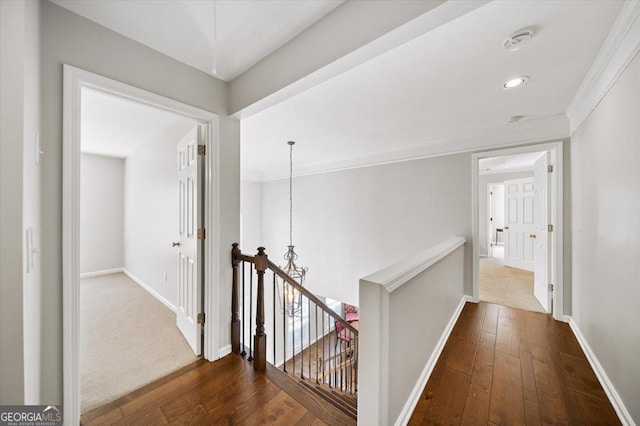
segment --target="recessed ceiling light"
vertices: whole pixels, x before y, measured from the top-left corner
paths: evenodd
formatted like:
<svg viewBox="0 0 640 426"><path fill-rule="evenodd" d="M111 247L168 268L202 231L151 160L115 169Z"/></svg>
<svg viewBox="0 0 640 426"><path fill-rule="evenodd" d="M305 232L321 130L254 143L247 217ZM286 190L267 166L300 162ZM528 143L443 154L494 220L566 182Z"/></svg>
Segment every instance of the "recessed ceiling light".
<svg viewBox="0 0 640 426"><path fill-rule="evenodd" d="M527 76L521 76L523 77L519 77L509 80L504 83L503 87L506 89L510 89L518 87L529 81L529 77Z"/></svg>
<svg viewBox="0 0 640 426"><path fill-rule="evenodd" d="M518 50L532 39L533 35L533 31L525 30L527 31L522 31L514 34L509 37L503 44L504 48L508 51L514 51Z"/></svg>

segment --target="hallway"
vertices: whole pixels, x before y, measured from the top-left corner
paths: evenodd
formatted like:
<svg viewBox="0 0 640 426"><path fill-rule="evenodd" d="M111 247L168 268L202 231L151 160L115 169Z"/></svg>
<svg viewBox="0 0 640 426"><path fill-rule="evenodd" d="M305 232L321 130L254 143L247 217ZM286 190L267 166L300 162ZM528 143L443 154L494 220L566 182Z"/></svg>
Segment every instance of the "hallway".
<svg viewBox="0 0 640 426"><path fill-rule="evenodd" d="M444 348L408 425L449 424L516 425L520 424L535 425L543 424L608 425L621 424L568 324L556 321L548 315L481 302L466 304Z"/></svg>

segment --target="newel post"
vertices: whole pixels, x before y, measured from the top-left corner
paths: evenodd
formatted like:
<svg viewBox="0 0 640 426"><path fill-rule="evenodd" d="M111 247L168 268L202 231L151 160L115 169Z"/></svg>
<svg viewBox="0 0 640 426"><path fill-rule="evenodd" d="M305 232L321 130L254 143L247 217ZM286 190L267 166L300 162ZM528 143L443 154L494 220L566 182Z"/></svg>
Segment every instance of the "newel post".
<svg viewBox="0 0 640 426"><path fill-rule="evenodd" d="M255 257L255 266L258 276L256 315L256 332L254 338L254 358L253 365L255 370L260 371L265 371L266 367L266 336L264 330L264 276L265 272L268 267L268 256L264 253L265 247L259 247L257 255Z"/></svg>
<svg viewBox="0 0 640 426"><path fill-rule="evenodd" d="M238 243L234 243L232 246L232 264L233 272L232 295L232 304L231 309L232 313L231 330L231 337L232 351L235 353L240 353L240 330L239 307L239 291L238 268L240 261L240 251Z"/></svg>

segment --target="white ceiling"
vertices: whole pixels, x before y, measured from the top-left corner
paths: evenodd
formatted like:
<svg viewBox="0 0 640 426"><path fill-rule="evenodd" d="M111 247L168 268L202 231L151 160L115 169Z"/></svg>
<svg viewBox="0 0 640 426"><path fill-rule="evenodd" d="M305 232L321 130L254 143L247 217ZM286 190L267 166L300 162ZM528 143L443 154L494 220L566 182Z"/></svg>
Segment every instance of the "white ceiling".
<svg viewBox="0 0 640 426"><path fill-rule="evenodd" d="M81 95L81 152L123 158L127 157L134 152L149 143L169 141L177 141L193 128L196 123L193 119L188 118L153 107L85 88Z"/></svg>
<svg viewBox="0 0 640 426"><path fill-rule="evenodd" d="M564 114L618 14L622 1L495 1L313 88L242 121L242 173L259 175L269 170L286 170L288 166L288 140L296 140L294 159L296 166L330 163L335 161L442 139L452 135L467 134L493 128L509 129L508 118L515 115L527 116L522 122ZM502 45L508 35L524 28L535 31L534 39L518 52L506 52ZM524 87L504 91L502 83L521 74L532 78Z"/></svg>
<svg viewBox="0 0 640 426"><path fill-rule="evenodd" d="M200 70L211 74L214 54L214 45L218 47L217 56L217 77L226 81L231 80L293 38L342 3L343 0L268 1L260 0L215 0L218 41L214 44L214 1L183 0L51 0L56 4Z"/></svg>
<svg viewBox="0 0 640 426"><path fill-rule="evenodd" d="M504 173L533 170L536 161L542 156L543 152L535 152L531 153L516 154L512 155L479 159L479 171L481 175L488 174Z"/></svg>

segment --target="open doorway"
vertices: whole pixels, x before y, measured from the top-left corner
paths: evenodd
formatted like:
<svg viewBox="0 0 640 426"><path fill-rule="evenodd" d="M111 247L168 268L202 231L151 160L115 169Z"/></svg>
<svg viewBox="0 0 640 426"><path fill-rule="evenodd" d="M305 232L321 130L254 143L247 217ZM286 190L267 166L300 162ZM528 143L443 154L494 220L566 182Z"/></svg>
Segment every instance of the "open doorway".
<svg viewBox="0 0 640 426"><path fill-rule="evenodd" d="M188 175L195 168L201 170L205 180L202 186L191 186L190 196L179 198L180 206L195 200L204 205L197 207L197 221L186 222L188 231L174 231L179 238L169 240L170 246L177 242L179 249L175 254L175 261L182 260L183 268L177 275L187 281L194 279L202 283L202 311L195 309L201 303L189 303L188 291L178 291L177 311L184 310L187 314L191 329L200 339L186 338L187 341L202 345L192 353L201 353L204 358L211 361L218 359L228 350L220 347L220 316L218 312L220 288L217 278L219 274L219 226L220 204L219 173L219 122L216 114L65 64L64 68L63 114L63 265L63 373L65 416L70 424L79 424L81 411L80 395L81 323L80 305L81 293L80 263L81 173L81 129L82 91L88 89L181 116L195 121L199 126L190 136L186 135L174 148L173 170L182 168L182 172L174 176L174 185L184 182L188 186ZM189 258L194 245L196 239L199 258L197 263L183 262ZM130 313L121 310L120 321L124 324L131 324ZM152 222L156 215L150 214L143 218ZM139 351L138 357L150 356ZM192 240L188 245L184 235ZM143 203L147 196L143 196L139 198ZM94 239L92 244L101 244Z"/></svg>
<svg viewBox="0 0 640 426"><path fill-rule="evenodd" d="M474 299L481 300L526 310L548 313L554 312L554 301L556 297L552 283L557 278L556 245L557 241L553 233L553 224L557 222L557 176L552 177L559 148L553 143L539 147L525 147L474 155L474 202L477 208L474 217Z"/></svg>
<svg viewBox="0 0 640 426"><path fill-rule="evenodd" d="M202 274L197 271L200 245L196 228L202 220L202 181L197 166L199 124L194 119L84 87L81 92L80 247L80 389L82 414L115 400L196 360L202 350L200 327L196 316L202 312Z"/></svg>

